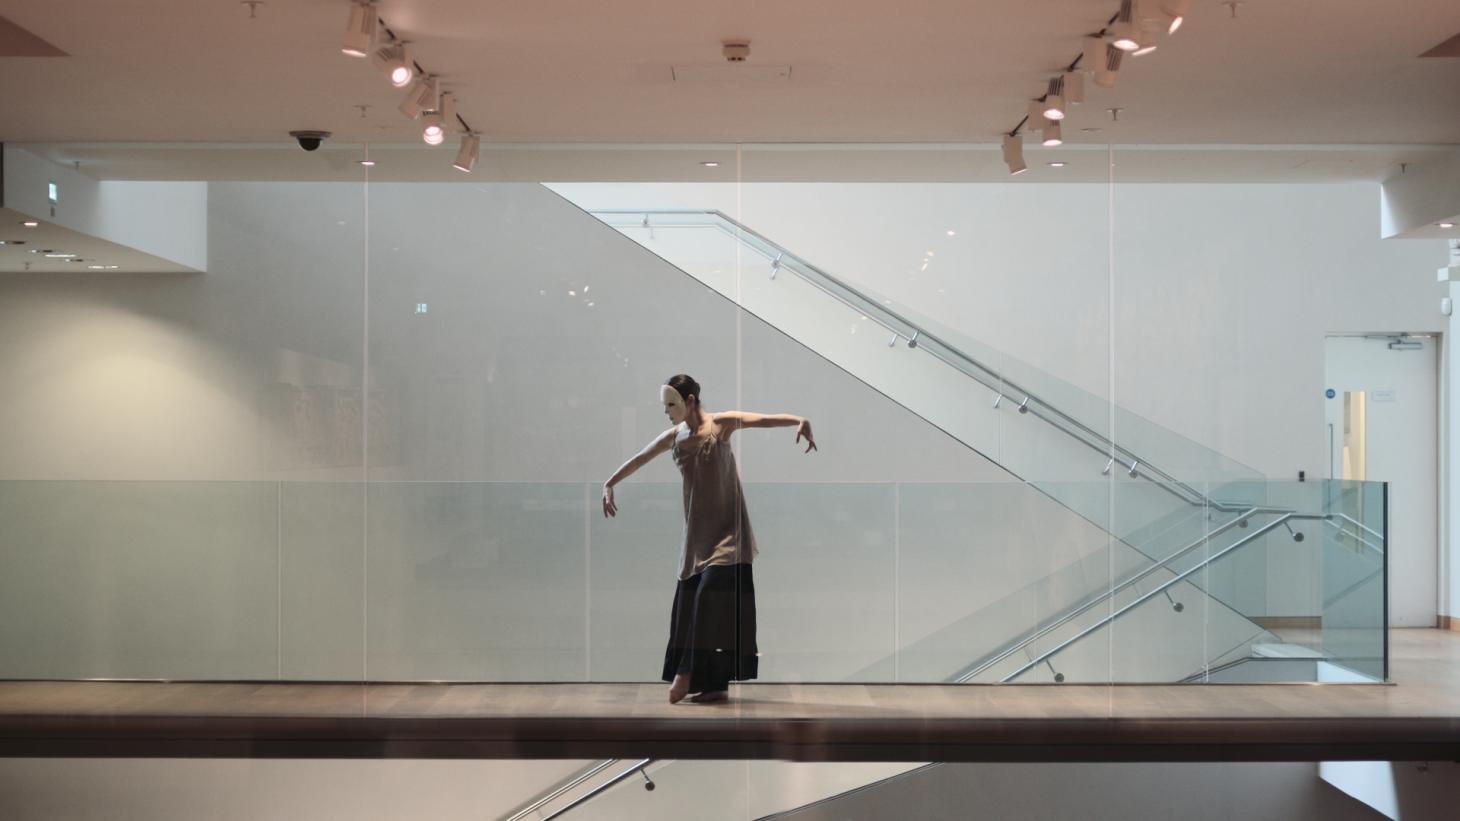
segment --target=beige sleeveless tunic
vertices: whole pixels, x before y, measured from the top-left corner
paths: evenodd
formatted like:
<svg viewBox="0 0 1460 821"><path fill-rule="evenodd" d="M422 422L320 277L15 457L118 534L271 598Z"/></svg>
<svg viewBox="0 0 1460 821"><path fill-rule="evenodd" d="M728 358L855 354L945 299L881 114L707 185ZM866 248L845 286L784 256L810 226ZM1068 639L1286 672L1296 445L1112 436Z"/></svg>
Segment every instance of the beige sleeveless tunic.
<svg viewBox="0 0 1460 821"><path fill-rule="evenodd" d="M734 456L728 437L719 427L709 436L692 436L686 425L675 436L672 455L683 476L683 498L685 526L680 558L680 580L687 579L710 567L752 562L757 552Z"/></svg>

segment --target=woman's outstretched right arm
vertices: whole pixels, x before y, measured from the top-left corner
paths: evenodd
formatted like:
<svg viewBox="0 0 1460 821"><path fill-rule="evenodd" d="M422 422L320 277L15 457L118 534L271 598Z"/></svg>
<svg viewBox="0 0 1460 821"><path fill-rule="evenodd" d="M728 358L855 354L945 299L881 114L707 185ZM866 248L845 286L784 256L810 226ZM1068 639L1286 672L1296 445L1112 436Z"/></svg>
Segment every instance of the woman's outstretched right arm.
<svg viewBox="0 0 1460 821"><path fill-rule="evenodd" d="M613 490L614 485L631 475L640 468L671 448L678 426L669 429L655 438L637 454L622 465L605 483L603 489L603 510L606 517L615 516L617 511Z"/></svg>

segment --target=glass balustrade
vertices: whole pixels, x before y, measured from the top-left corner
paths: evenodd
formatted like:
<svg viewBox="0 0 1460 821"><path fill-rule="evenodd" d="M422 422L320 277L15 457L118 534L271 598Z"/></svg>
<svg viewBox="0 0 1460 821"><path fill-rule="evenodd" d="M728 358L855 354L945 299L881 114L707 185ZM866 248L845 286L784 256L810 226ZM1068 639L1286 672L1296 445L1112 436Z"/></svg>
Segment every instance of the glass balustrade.
<svg viewBox="0 0 1460 821"><path fill-rule="evenodd" d="M682 519L679 484L630 481L618 487L619 516L603 518L595 483L382 482L0 482L0 677L249 680L650 681L659 678ZM1240 515L1196 513L1151 523L1146 540L1117 541L1044 491L1023 483L746 483L746 494L761 550L756 566L762 682L865 682L1200 681L1255 675L1373 681L1385 679L1385 487L1373 482L1268 483L1265 504Z"/></svg>

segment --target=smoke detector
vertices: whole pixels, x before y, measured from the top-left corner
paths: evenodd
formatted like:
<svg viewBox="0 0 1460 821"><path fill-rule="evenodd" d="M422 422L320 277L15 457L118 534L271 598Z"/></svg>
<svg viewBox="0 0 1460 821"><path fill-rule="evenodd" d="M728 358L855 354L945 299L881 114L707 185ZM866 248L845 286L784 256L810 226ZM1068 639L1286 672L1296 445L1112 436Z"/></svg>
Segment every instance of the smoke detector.
<svg viewBox="0 0 1460 821"><path fill-rule="evenodd" d="M750 54L750 44L749 40L727 40L722 42L722 53L726 60L730 62L744 62Z"/></svg>

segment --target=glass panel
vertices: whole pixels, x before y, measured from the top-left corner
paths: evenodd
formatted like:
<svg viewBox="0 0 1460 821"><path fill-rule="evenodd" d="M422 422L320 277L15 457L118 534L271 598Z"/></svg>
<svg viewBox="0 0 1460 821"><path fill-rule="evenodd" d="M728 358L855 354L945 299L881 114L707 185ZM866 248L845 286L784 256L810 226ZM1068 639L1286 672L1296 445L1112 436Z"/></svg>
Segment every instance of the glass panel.
<svg viewBox="0 0 1460 821"><path fill-rule="evenodd" d="M0 481L0 678L102 678L263 679L277 676L278 601L277 485L265 482Z"/></svg>
<svg viewBox="0 0 1460 821"><path fill-rule="evenodd" d="M1153 567L1128 583L1117 583L1106 614L1086 613L1061 630L1029 643L1025 661L1003 678L1016 681L1072 680L1105 658L1104 643L1108 639L1113 675L1123 681L1382 681L1385 657L1382 530L1362 523L1363 506L1382 506L1383 485L1375 483L1308 482L1271 484L1271 504L1227 527L1208 528L1202 549Z"/></svg>
<svg viewBox="0 0 1460 821"><path fill-rule="evenodd" d="M570 681L586 680L586 520L590 511L587 485L578 484L424 483L371 482L369 491L368 602L367 624L368 676L371 680Z"/></svg>
<svg viewBox="0 0 1460 821"><path fill-rule="evenodd" d="M1329 660L1335 665L1374 679L1387 680L1387 610L1386 579L1387 563L1386 526L1387 484L1373 482L1332 482L1328 488L1329 516L1322 531L1322 645Z"/></svg>

